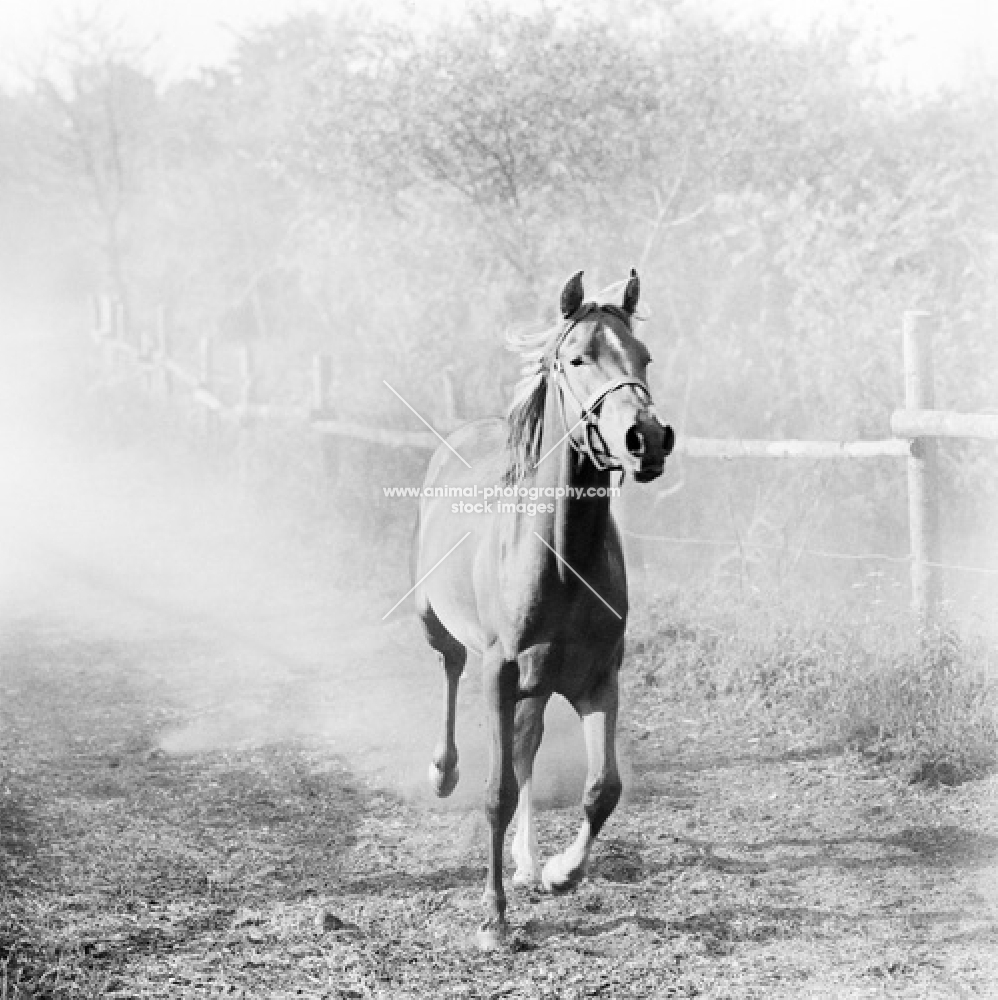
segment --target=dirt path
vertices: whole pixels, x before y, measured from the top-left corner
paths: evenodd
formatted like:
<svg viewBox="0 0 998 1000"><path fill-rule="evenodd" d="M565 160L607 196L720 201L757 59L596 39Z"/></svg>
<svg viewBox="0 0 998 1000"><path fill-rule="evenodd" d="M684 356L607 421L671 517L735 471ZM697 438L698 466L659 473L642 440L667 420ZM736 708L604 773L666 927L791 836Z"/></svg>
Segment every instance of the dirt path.
<svg viewBox="0 0 998 1000"><path fill-rule="evenodd" d="M741 717L728 705L696 717L629 675L623 739L629 766L629 795L607 828L588 883L568 898L529 893L512 898L515 945L507 955L481 956L471 945L483 875L484 824L478 806L484 764L476 727L474 675L462 695L462 795L442 807L421 786L438 711L438 677L409 620L383 625L377 613L319 586L248 602L231 615L199 614L181 600L162 601L56 561L40 568L31 600L6 606L3 637L2 942L10 957L0 996L493 997L957 997L998 995L998 828L994 779L947 790L908 785L897 765L814 745L805 731L787 732ZM543 753L542 852L559 850L575 832L580 763L560 767L577 738L559 723Z"/></svg>

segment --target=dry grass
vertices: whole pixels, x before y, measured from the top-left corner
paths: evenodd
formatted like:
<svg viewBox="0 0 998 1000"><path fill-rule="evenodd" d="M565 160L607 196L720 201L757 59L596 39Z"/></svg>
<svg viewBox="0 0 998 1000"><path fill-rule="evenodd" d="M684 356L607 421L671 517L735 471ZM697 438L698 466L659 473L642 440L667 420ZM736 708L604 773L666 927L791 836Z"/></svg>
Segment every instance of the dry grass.
<svg viewBox="0 0 998 1000"><path fill-rule="evenodd" d="M979 677L971 671L977 647L945 630L908 642L902 621L857 624L845 614L807 619L743 603L670 598L637 609L625 677L621 738L628 791L599 844L589 882L569 897L520 892L510 899L514 936L509 951L482 956L472 944L484 874L485 830L478 801L441 809L424 793L404 794L321 742L270 737L267 720L341 698L344 679L321 663L277 685L262 675L258 739L164 753L164 734L191 724L198 700L189 696L210 670L223 675L212 696L233 697L250 652L205 624L149 615L124 625L103 595L96 619L44 617L9 623L2 640L3 747L0 762L0 1000L233 997L391 998L432 996L537 998L648 997L759 998L986 995L998 982L998 820L987 805L996 779L952 785L973 773L961 754L988 743L994 700L984 652ZM575 790L541 803L541 850L548 856L572 840L580 817ZM390 675L412 672L427 653L415 627L401 622ZM282 677L287 665L263 647L256 670ZM463 714L462 734L476 724Z"/></svg>
<svg viewBox="0 0 998 1000"><path fill-rule="evenodd" d="M983 776L998 767L998 648L993 640L963 632L951 621L920 630L909 611L881 609L873 616L868 610L840 606L820 612L745 597L693 594L678 591L637 608L630 645L635 669L651 684L660 686L678 700L727 701L739 711L796 717L824 738L909 761L914 779L954 784Z"/></svg>

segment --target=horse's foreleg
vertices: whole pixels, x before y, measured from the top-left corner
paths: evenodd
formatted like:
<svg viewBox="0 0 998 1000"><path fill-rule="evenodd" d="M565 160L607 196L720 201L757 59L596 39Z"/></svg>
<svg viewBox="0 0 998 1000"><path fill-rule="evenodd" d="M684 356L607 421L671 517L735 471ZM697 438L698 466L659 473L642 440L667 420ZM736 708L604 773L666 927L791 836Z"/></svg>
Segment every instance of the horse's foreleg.
<svg viewBox="0 0 998 1000"><path fill-rule="evenodd" d="M600 688L587 697L578 701L575 706L582 718L588 759L586 788L583 803L585 817L575 841L567 850L549 860L542 871L543 884L549 891L564 892L576 887L586 875L592 846L603 825L616 806L622 790L616 756L615 740L618 703L618 669L616 665Z"/></svg>
<svg viewBox="0 0 998 1000"><path fill-rule="evenodd" d="M456 743L456 707L459 682L462 675L466 659L466 650L455 642L455 648L440 654L446 680L444 698L444 730L440 741L435 748L429 770L429 779L437 797L445 797L451 794L459 781L458 754Z"/></svg>
<svg viewBox="0 0 998 1000"><path fill-rule="evenodd" d="M512 844L512 853L516 866L513 882L515 886L532 886L540 883L541 876L532 797L532 773L534 761L543 733L543 716L548 698L544 696L524 699L517 704L515 720L514 765L519 793L517 812L517 825Z"/></svg>
<svg viewBox="0 0 998 1000"><path fill-rule="evenodd" d="M514 724L518 678L518 669L515 661L504 661L492 650L484 658L483 677L490 742L490 772L486 792L486 813L489 829L488 871L483 900L487 916L478 933L478 945L487 951L499 947L506 938L508 927L505 916L506 898L503 886L502 862L505 833L516 809L517 793L514 765Z"/></svg>

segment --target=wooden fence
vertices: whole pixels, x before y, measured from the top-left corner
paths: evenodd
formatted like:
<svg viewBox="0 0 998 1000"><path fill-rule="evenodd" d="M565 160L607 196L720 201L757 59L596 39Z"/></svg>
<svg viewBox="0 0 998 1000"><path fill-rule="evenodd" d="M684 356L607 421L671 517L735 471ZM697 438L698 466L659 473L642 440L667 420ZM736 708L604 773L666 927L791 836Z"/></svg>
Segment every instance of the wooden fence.
<svg viewBox="0 0 998 1000"><path fill-rule="evenodd" d="M845 441L823 440L740 440L678 436L675 452L692 458L729 460L758 459L855 460L862 459L904 459L907 467L912 603L922 620L930 620L941 599L939 527L937 438L998 440L998 414L971 414L935 409L931 315L909 310L902 318L904 407L893 412L890 419L891 436L875 440ZM224 421L243 428L254 421L276 418L297 420L321 438L344 437L392 448L434 450L442 441L436 430L447 432L457 423L451 418L428 430L402 430L378 428L338 418L331 404L332 358L318 354L313 360L312 401L298 406L271 406L257 401L252 355L246 347L240 349L240 375L236 401L224 402L217 388L212 339L205 337L200 340L198 371L187 370L174 359L163 311L158 314L154 330L132 335L126 327L122 307L105 296L95 300L93 336L104 355L105 369L112 379L124 363L140 374L149 388L158 381L168 396L182 389L200 410L207 430Z"/></svg>

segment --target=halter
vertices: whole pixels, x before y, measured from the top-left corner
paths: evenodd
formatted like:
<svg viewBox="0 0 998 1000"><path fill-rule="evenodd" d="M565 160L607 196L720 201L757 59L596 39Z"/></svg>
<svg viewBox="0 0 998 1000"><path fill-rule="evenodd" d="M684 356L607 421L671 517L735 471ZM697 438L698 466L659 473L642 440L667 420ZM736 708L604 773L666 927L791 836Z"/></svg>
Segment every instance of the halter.
<svg viewBox="0 0 998 1000"><path fill-rule="evenodd" d="M579 421L585 421L585 431L581 444L570 437L573 448L579 453L587 457L599 471L620 471L624 468L612 455L599 428L599 415L595 412L609 395L621 388L631 386L640 390L648 407L655 405L651 393L644 381L634 377L625 377L611 380L589 396L585 403L581 403L569 384L565 367L558 353L566 338L581 321L592 313L604 310L614 313L621 313L612 306L602 306L596 303L586 303L577 310L572 321L568 324L555 343L551 364L551 371L560 393L562 419L567 432L575 425L570 426L566 413L566 393L580 414Z"/></svg>

